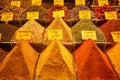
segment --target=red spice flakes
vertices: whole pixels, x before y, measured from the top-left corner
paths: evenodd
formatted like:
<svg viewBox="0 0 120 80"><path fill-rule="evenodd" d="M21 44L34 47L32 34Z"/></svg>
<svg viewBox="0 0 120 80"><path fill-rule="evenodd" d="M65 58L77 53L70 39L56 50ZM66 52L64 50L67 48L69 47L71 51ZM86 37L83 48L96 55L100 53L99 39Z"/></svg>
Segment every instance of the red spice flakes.
<svg viewBox="0 0 120 80"><path fill-rule="evenodd" d="M108 21L99 27L102 32L104 33L105 37L108 42L114 42L112 36L111 37L111 32L116 31L120 31L120 21L116 20L110 20Z"/></svg>
<svg viewBox="0 0 120 80"><path fill-rule="evenodd" d="M77 69L78 71L78 80L118 80L118 78L116 74L111 65L106 56L97 46L93 40L90 39L84 42L83 43L74 53L76 62Z"/></svg>

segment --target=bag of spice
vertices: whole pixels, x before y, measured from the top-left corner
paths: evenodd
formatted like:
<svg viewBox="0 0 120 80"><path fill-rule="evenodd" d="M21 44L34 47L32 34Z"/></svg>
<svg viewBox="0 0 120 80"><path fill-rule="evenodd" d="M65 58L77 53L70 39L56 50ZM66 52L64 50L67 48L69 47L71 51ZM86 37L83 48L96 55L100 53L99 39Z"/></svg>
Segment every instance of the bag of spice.
<svg viewBox="0 0 120 80"><path fill-rule="evenodd" d="M47 47L41 54L38 60L37 67L36 66L36 71L35 80L76 80L76 76L74 66L73 57L71 53L64 47L60 41L56 40L55 40L51 42Z"/></svg>
<svg viewBox="0 0 120 80"><path fill-rule="evenodd" d="M93 40L89 39L89 40L84 41L80 47L76 50L75 50L74 54L77 68L78 76L78 80L118 80L118 77L111 64L109 61L109 60L105 54L101 51Z"/></svg>
<svg viewBox="0 0 120 80"><path fill-rule="evenodd" d="M2 23L1 25L0 23L0 28L1 38L1 42L10 42L13 35L14 35L15 31L19 30L17 29L19 28L13 25Z"/></svg>
<svg viewBox="0 0 120 80"><path fill-rule="evenodd" d="M111 32L118 31L120 31L120 21L116 20L110 20L106 22L98 28L104 33L105 37L108 42L114 42L112 36L111 37Z"/></svg>
<svg viewBox="0 0 120 80"><path fill-rule="evenodd" d="M32 80L34 79L34 75L35 67L37 61L38 55L40 53L38 53L32 48L28 42L24 41L19 41L21 42L18 42L15 46L8 54L3 60L0 64L0 80Z"/></svg>
<svg viewBox="0 0 120 80"><path fill-rule="evenodd" d="M34 43L42 43L43 38L42 40L43 37L43 33L45 28L36 21L34 20L30 20L26 22L23 26L18 29L13 37L13 40L11 41L17 41L22 40L17 38L18 35L17 35L19 31L30 31L31 33L31 38L25 41L28 41Z"/></svg>
<svg viewBox="0 0 120 80"><path fill-rule="evenodd" d="M62 18L58 17L56 17L52 22L46 29L44 33L44 37L43 40L44 44L49 44L54 38L59 38L60 41L65 42L73 42L72 31L71 33L71 28L69 28L69 27ZM54 34L52 35L47 34L53 30L60 30L61 31L61 34L59 34L60 32L58 31L57 35L58 33L58 37ZM50 38L48 37L52 37L50 36L56 36L52 38ZM61 36L61 37L60 38L60 36Z"/></svg>
<svg viewBox="0 0 120 80"><path fill-rule="evenodd" d="M119 42L115 44L111 47L105 51L109 57L111 61L114 66L115 70L116 70L119 76L120 79L120 50L119 52L120 48L120 43Z"/></svg>

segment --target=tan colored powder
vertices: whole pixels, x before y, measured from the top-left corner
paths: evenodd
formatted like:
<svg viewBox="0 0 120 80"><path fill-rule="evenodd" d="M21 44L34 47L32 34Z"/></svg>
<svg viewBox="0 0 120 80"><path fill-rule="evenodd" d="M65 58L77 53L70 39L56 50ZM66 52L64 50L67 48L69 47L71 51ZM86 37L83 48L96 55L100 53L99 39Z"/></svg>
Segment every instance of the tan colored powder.
<svg viewBox="0 0 120 80"><path fill-rule="evenodd" d="M53 40L48 40L48 30L62 30L62 31L63 36L62 34L63 38L61 41L64 42L73 42L72 31L71 33L71 28L69 28L69 27L62 18L56 17L52 22L46 29L44 35L44 40L43 40L45 44L49 43Z"/></svg>
<svg viewBox="0 0 120 80"><path fill-rule="evenodd" d="M74 52L77 68L78 72L78 80L118 80L118 77L113 69L113 68L105 54L99 49L93 40L90 39L86 41Z"/></svg>
<svg viewBox="0 0 120 80"><path fill-rule="evenodd" d="M118 73L120 78L120 43L116 43L115 45L108 50L106 52L110 59L115 68L115 69Z"/></svg>
<svg viewBox="0 0 120 80"><path fill-rule="evenodd" d="M8 54L3 60L0 64L0 80L33 80L34 78L34 74L36 62L38 57L38 53L30 46L30 44L24 41L20 41L22 42L18 42L16 45Z"/></svg>
<svg viewBox="0 0 120 80"><path fill-rule="evenodd" d="M73 57L69 51L58 41L55 41L55 40L51 42L48 46L41 54L39 58L36 71L36 75L35 80L76 80L75 72L74 70Z"/></svg>
<svg viewBox="0 0 120 80"><path fill-rule="evenodd" d="M42 42L43 34L45 28L37 22L34 20L29 20L29 21L25 23L22 27L17 30L16 33L19 31L24 30L22 31L26 30L30 30L32 34L31 39L32 40L26 40L30 42L41 43ZM13 42L14 41L18 41L20 40L16 40L16 34L15 34Z"/></svg>

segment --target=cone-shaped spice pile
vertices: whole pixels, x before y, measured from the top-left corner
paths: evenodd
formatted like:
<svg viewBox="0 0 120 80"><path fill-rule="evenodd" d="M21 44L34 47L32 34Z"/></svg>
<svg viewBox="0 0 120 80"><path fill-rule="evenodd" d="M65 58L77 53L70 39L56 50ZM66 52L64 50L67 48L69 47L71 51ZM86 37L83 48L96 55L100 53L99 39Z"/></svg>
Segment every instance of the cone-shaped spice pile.
<svg viewBox="0 0 120 80"><path fill-rule="evenodd" d="M118 80L118 78L109 61L105 54L99 49L93 40L90 39L86 41L74 52L77 68L78 72L78 80Z"/></svg>
<svg viewBox="0 0 120 80"><path fill-rule="evenodd" d="M32 42L41 43L42 41L44 29L44 27L34 20L29 20L29 21L25 23L22 27L17 30L15 35L14 36L14 40L12 41L20 41L16 39L17 35L17 32L21 31L30 30L32 35L31 34L31 39L26 41Z"/></svg>
<svg viewBox="0 0 120 80"><path fill-rule="evenodd" d="M22 42L18 42L15 46L8 54L3 60L0 64L0 80L33 80L34 78L35 67L38 56L38 54L30 45L30 44L24 41L20 41Z"/></svg>
<svg viewBox="0 0 120 80"><path fill-rule="evenodd" d="M2 61L5 56L6 56L8 52L4 50L1 48L0 49L0 63Z"/></svg>
<svg viewBox="0 0 120 80"><path fill-rule="evenodd" d="M91 31L95 31L96 33L97 40L95 41L100 42L104 42L105 40L103 34L91 20L85 19L83 19L81 20L75 24L72 28L72 32L75 42L82 42L83 41L82 36L82 31L85 30Z"/></svg>
<svg viewBox="0 0 120 80"><path fill-rule="evenodd" d="M34 80L76 80L75 72L74 68L73 57L71 53L59 42L59 41L55 40L51 42L48 46L41 54L38 61L36 72L36 79Z"/></svg>
<svg viewBox="0 0 120 80"><path fill-rule="evenodd" d="M46 44L51 42L53 40L49 40L48 37L48 31L51 30L62 30L62 37L61 41L64 42L73 42L72 31L71 33L71 28L69 28L69 27L62 18L56 17L52 22L46 29L44 35L44 43Z"/></svg>
<svg viewBox="0 0 120 80"><path fill-rule="evenodd" d="M110 20L108 21L101 26L100 25L100 30L104 33L105 37L108 42L114 42L112 36L111 37L111 32L116 31L120 31L120 21L114 20Z"/></svg>
<svg viewBox="0 0 120 80"><path fill-rule="evenodd" d="M120 78L120 43L116 43L116 44L107 50L106 52L110 59L115 68L115 69L118 73Z"/></svg>

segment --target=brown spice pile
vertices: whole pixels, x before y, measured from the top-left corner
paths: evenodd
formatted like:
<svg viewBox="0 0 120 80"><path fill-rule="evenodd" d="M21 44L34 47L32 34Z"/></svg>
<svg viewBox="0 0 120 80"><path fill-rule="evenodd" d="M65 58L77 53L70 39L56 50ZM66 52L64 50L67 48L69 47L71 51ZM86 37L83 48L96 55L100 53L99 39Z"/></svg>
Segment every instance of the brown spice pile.
<svg viewBox="0 0 120 80"><path fill-rule="evenodd" d="M59 42L59 41L55 40L51 42L47 47L41 54L39 58L36 71L36 75L35 80L76 80L75 72L74 68L73 57L71 53Z"/></svg>
<svg viewBox="0 0 120 80"><path fill-rule="evenodd" d="M24 41L20 41L22 42L18 42L16 45L8 54L0 64L0 80L33 80L34 78L34 74L36 62L38 57L38 53L30 46L30 44Z"/></svg>
<svg viewBox="0 0 120 80"><path fill-rule="evenodd" d="M73 42L72 31L71 33L71 28L69 28L69 27L62 18L60 18L56 17L52 22L46 29L44 33L44 39L43 40L45 44L47 44L51 42L51 40L48 40L48 30L62 30L62 31L63 36L62 34L63 38L61 41L64 42Z"/></svg>
<svg viewBox="0 0 120 80"><path fill-rule="evenodd" d="M2 61L7 54L8 52L4 50L1 48L0 49L0 63Z"/></svg>
<svg viewBox="0 0 120 80"><path fill-rule="evenodd" d="M78 72L78 80L118 80L118 78L108 59L104 53L99 49L93 40L90 39L86 41L74 52L77 68Z"/></svg>

